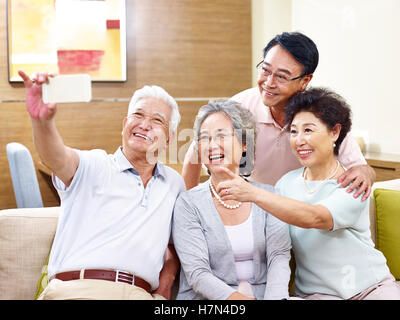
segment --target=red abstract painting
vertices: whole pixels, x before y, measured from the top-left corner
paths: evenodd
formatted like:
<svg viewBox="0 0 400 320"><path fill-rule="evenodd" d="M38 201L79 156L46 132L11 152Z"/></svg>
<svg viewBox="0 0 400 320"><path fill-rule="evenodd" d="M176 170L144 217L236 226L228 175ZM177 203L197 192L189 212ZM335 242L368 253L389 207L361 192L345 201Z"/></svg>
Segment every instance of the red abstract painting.
<svg viewBox="0 0 400 320"><path fill-rule="evenodd" d="M83 73L88 73L100 70L101 61L104 55L104 50L57 50L58 66L60 74Z"/></svg>

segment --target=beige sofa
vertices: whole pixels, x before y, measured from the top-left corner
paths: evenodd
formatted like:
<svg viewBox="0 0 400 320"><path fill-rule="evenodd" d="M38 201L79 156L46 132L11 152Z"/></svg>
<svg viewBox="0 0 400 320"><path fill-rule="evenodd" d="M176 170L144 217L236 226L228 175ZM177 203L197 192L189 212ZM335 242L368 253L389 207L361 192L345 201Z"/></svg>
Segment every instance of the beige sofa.
<svg viewBox="0 0 400 320"><path fill-rule="evenodd" d="M56 229L60 207L50 207L48 208L24 209L16 209L0 210L0 299L33 299L36 293L38 283L49 252ZM400 179L375 183L374 188L382 188L400 190ZM373 240L375 240L375 228L374 201L372 196L371 199L370 209L371 217L371 232Z"/></svg>

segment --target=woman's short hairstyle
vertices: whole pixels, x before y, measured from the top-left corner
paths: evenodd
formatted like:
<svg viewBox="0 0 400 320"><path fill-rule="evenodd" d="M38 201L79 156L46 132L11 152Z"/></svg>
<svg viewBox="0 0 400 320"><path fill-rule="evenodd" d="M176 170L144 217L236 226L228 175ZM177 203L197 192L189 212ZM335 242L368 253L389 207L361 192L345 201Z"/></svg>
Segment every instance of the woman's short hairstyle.
<svg viewBox="0 0 400 320"><path fill-rule="evenodd" d="M313 113L318 118L330 129L331 131L336 124L341 124L341 130L338 138L335 143L334 154L338 156L339 149L342 142L351 128L352 123L351 118L351 110L345 99L338 94L326 88L311 88L303 92L296 93L290 100L285 109L285 120L289 131L292 122L297 113L304 111Z"/></svg>
<svg viewBox="0 0 400 320"><path fill-rule="evenodd" d="M130 101L128 109L128 116L134 112L136 105L140 100L147 98L154 98L159 99L163 101L168 105L169 105L172 111L171 115L170 124L170 130L175 133L179 124L181 117L179 111L178 105L174 98L170 95L162 88L158 86L154 85L151 86L147 85L142 88L135 91Z"/></svg>
<svg viewBox="0 0 400 320"><path fill-rule="evenodd" d="M246 152L243 153L240 163L240 175L245 176L249 176L254 168L255 150L256 128L254 117L251 112L246 109L238 102L231 100L213 100L215 101L210 101L205 105L200 108L196 117L194 124L194 139L197 147L200 134L200 130L203 123L207 117L215 113L223 113L227 118L231 120L234 133L241 143L246 145Z"/></svg>

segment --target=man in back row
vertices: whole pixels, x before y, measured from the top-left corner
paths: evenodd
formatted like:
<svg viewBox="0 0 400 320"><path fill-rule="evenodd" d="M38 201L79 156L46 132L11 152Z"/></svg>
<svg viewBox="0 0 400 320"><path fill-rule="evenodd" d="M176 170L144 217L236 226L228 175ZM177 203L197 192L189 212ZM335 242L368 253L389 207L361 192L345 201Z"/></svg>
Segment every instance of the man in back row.
<svg viewBox="0 0 400 320"><path fill-rule="evenodd" d="M250 177L253 181L274 185L286 173L301 166L291 150L289 142L289 134L286 130L284 119L285 108L290 98L296 93L306 89L318 64L319 54L315 44L309 37L297 32L284 32L271 40L264 49L264 60L257 65L259 69L257 82L258 86L241 92L230 98L239 102L253 113L257 124L257 136L254 169ZM375 175L374 171L366 162L355 139L349 133L342 143L339 153L338 159L348 170L337 180L344 188L353 182L347 189L349 193L358 188L353 196L357 197L363 194L363 200L367 199L370 194ZM193 142L185 157L182 173L187 189L196 186L200 176L201 166Z"/></svg>
<svg viewBox="0 0 400 320"><path fill-rule="evenodd" d="M156 86L147 86L135 92L130 102L127 116L123 119L122 144L113 155L101 150L83 151L66 147L55 126L56 104L44 104L42 97L42 84L48 81L48 73L38 73L30 79L24 72L19 71L26 88L26 105L31 118L35 146L43 163L53 171L53 183L61 198L61 211L48 265L49 283L39 299L68 299L169 299L173 282L179 267L179 261L172 244L168 244L170 237L172 211L178 194L185 189L183 179L176 171L156 161L158 154L167 147L176 131L180 118L177 103L165 90Z"/></svg>

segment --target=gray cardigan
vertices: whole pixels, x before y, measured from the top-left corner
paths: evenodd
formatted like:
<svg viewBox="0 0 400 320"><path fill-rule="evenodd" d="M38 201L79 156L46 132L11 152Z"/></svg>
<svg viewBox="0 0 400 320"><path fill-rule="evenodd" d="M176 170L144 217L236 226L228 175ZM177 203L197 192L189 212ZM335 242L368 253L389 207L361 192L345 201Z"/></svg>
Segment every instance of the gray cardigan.
<svg viewBox="0 0 400 320"><path fill-rule="evenodd" d="M201 299L220 300L228 298L237 288L239 283L237 278L232 248L224 226L214 205L209 186L209 180L196 187L180 194L175 204L172 229L173 241L181 263L179 291L176 299ZM249 280L256 299L280 299L288 297L288 285L290 277L290 270L289 266L291 243L287 225L252 203L253 219L254 253L253 255L254 279ZM273 192L273 187L251 182L255 185Z"/></svg>

